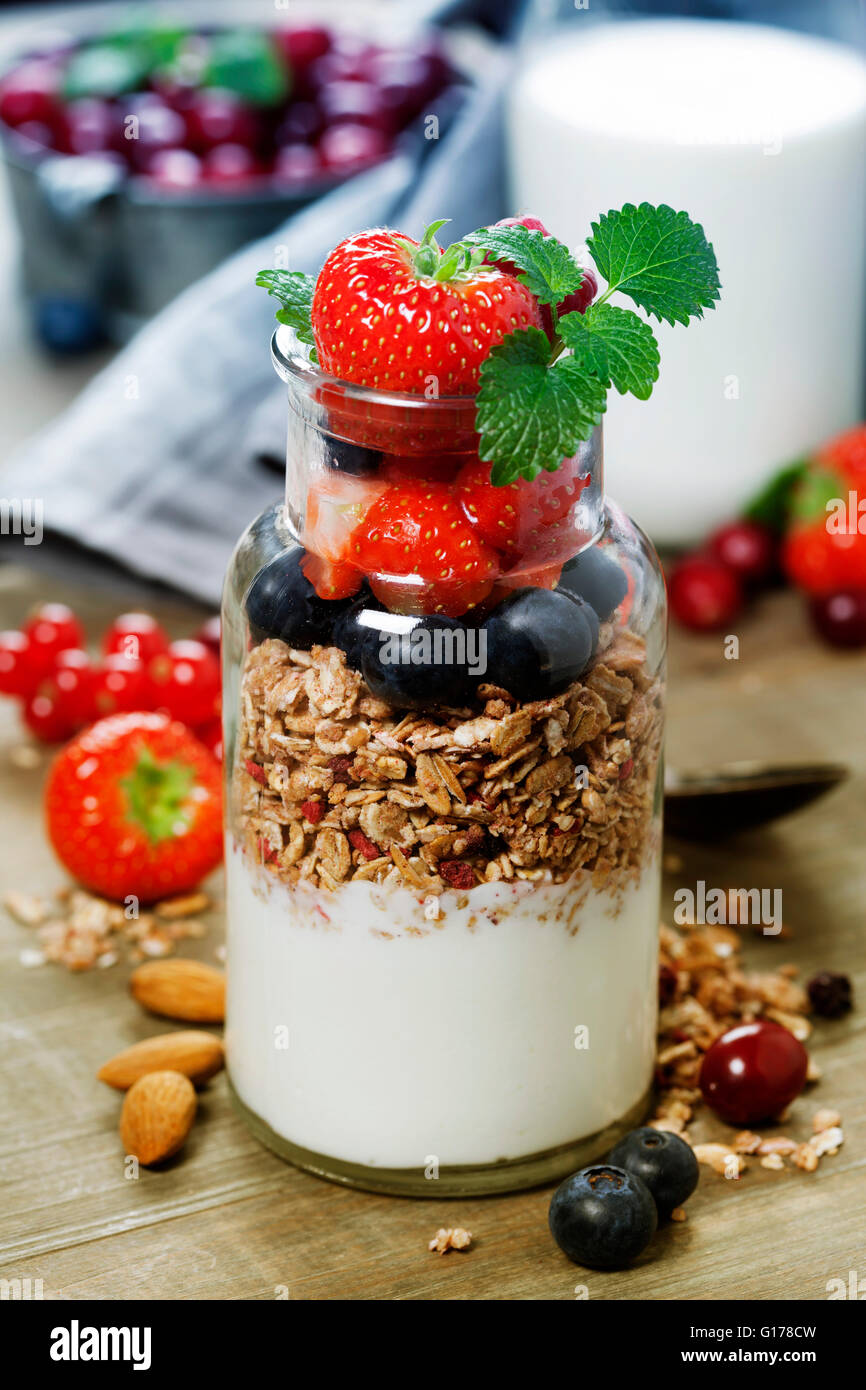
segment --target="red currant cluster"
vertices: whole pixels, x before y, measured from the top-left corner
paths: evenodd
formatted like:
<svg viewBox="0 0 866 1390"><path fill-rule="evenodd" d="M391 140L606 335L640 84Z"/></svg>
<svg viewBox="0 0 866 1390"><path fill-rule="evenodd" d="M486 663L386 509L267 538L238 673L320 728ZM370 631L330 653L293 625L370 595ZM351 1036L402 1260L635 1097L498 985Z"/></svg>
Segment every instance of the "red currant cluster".
<svg viewBox="0 0 866 1390"><path fill-rule="evenodd" d="M114 620L103 634L100 659L94 660L86 649L84 627L70 608L61 603L45 603L33 612L21 629L0 632L0 693L20 699L24 723L36 737L45 742L63 742L85 725L110 714L142 710L159 710L189 726L217 757L221 757L221 682L219 662L220 627L217 615L207 621L192 639L171 641L151 614L126 612Z"/></svg>

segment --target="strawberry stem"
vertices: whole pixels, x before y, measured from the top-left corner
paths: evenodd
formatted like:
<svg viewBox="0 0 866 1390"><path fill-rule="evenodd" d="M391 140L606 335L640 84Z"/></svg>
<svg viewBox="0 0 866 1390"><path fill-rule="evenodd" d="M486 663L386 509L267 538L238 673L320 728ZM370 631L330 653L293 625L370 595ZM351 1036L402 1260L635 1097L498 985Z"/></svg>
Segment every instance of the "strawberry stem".
<svg viewBox="0 0 866 1390"><path fill-rule="evenodd" d="M193 769L178 761L158 763L148 748L143 748L131 773L120 781L120 785L126 796L128 817L131 822L143 829L151 842L155 843L182 835L188 827L189 815L186 804L194 779Z"/></svg>

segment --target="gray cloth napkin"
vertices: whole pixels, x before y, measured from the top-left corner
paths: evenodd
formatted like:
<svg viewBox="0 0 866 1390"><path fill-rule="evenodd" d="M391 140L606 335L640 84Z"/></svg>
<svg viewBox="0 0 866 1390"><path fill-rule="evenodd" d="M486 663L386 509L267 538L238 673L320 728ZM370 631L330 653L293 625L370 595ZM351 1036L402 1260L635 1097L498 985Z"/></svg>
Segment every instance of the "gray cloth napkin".
<svg viewBox="0 0 866 1390"><path fill-rule="evenodd" d="M315 273L329 250L344 237L365 226L390 224L416 236L432 219L450 214L449 236L456 237L501 215L504 196L501 101L509 63L507 55L487 44L477 83L444 135L419 163L403 154L356 178L290 219L267 238L248 247L179 296L128 345L59 418L17 452L3 473L4 494L43 498L45 526L119 562L141 575L159 580L212 604L219 600L226 563L242 530L282 492L278 476L261 458L284 454L287 417L284 389L271 368L269 348L275 302L253 284L257 270L274 263L275 246L287 246L291 268Z"/></svg>

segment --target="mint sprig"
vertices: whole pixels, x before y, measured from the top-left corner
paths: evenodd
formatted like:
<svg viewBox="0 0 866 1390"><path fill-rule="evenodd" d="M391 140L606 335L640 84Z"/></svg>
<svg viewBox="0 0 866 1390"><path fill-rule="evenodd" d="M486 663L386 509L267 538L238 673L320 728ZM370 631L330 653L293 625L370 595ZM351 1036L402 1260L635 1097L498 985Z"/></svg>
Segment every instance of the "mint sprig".
<svg viewBox="0 0 866 1390"><path fill-rule="evenodd" d="M627 203L620 211L610 211L592 224L593 236L587 240L592 258L608 285L603 300L618 291L628 296L648 313L668 322L687 324L689 317L699 317L719 299L720 284L715 254L700 225L692 221L685 212L676 212L666 205L654 207L646 202L637 207Z"/></svg>
<svg viewBox="0 0 866 1390"><path fill-rule="evenodd" d="M491 479L494 485L505 485L520 477L531 479L543 470L555 472L564 458L574 454L580 441L589 437L606 408L605 386L574 357L565 357L550 365L551 348L545 333L536 328L512 332L483 362L480 372L481 383L476 405L476 426L481 435L481 457L492 462Z"/></svg>
<svg viewBox="0 0 866 1390"><path fill-rule="evenodd" d="M491 481L501 485L556 469L592 431L603 413L609 387L647 399L658 376L659 350L652 328L636 311L609 302L614 293L627 296L648 313L673 324L699 317L719 299L720 283L715 254L701 227L682 212L645 203L604 214L595 224L588 243L591 255L608 287L584 313L570 312L558 317L557 306L580 285L583 272L562 242L518 225L480 229L464 239L465 245L486 250L491 260L511 261L519 269L518 277L542 304L550 305L553 341L536 329L508 334L482 365L476 417L482 459L492 462Z"/></svg>
<svg viewBox="0 0 866 1390"><path fill-rule="evenodd" d="M658 375L659 349L652 328L634 312L606 302L589 305L584 313L572 312L565 315L558 321L558 331L566 347L572 350L574 357L608 389L612 383L621 394L630 392L641 400L648 399Z"/></svg>
<svg viewBox="0 0 866 1390"><path fill-rule="evenodd" d="M463 238L463 245L484 250L495 261L512 262L519 270L518 278L541 303L555 305L580 288L584 273L565 245L552 236L545 236L537 229L531 230L520 225L483 228Z"/></svg>
<svg viewBox="0 0 866 1390"><path fill-rule="evenodd" d="M316 282L315 278L304 273L276 269L260 271L256 278L256 285L264 288L280 302L281 307L276 313L277 321L294 329L300 342L312 348L311 359L316 361L311 315L312 303Z"/></svg>

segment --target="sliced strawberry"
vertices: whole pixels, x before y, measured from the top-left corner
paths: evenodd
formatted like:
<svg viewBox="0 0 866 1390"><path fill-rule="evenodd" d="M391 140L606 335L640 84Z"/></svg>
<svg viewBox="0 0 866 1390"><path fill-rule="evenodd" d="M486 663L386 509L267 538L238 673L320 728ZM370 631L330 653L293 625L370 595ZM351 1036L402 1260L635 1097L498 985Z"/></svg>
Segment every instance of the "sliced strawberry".
<svg viewBox="0 0 866 1390"><path fill-rule="evenodd" d="M300 567L304 575L313 586L318 597L322 599L333 600L348 598L357 593L363 583L363 577L356 567L350 563L329 561L317 555L307 553L300 562Z"/></svg>
<svg viewBox="0 0 866 1390"><path fill-rule="evenodd" d="M463 467L456 481L456 494L467 517L477 529L479 535L503 555L516 557L538 549L537 533L539 528L549 526L568 516L590 478L580 472L581 465L574 459L568 459L553 473L543 473L531 481L521 479L504 486L494 486L490 480L491 464L475 461Z"/></svg>
<svg viewBox="0 0 866 1390"><path fill-rule="evenodd" d="M369 576L373 592L393 611L408 613L441 613L457 617L484 601L499 571L497 556L466 520L448 485L432 483L392 486L373 504L352 539L352 559Z"/></svg>
<svg viewBox="0 0 866 1390"><path fill-rule="evenodd" d="M377 479L363 478L340 472L330 472L325 476L315 478L308 489L304 540L305 548L315 555L336 565L347 562L350 538L368 510L385 489L386 483Z"/></svg>

